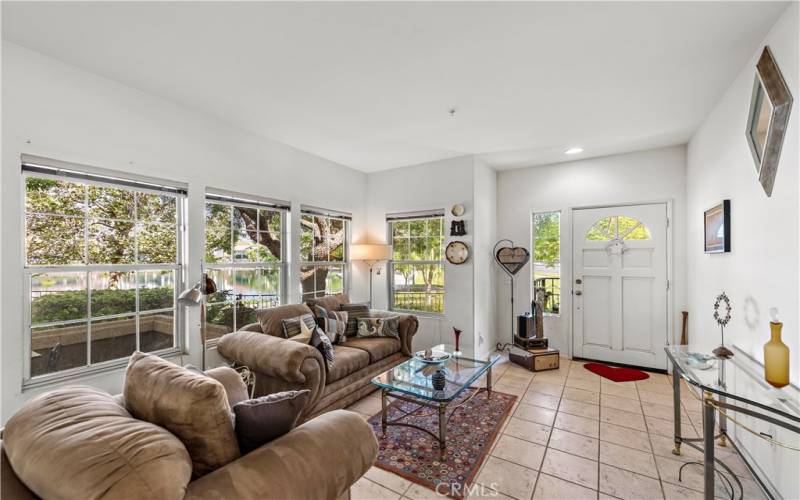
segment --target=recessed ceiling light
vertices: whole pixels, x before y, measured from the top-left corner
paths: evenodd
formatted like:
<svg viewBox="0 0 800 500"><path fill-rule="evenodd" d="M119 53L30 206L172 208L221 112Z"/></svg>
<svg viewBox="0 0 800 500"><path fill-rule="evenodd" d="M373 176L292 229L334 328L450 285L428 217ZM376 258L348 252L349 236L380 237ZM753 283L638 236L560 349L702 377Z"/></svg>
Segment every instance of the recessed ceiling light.
<svg viewBox="0 0 800 500"><path fill-rule="evenodd" d="M565 154L572 155L580 153L584 151L584 149L580 147L570 147L564 151Z"/></svg>

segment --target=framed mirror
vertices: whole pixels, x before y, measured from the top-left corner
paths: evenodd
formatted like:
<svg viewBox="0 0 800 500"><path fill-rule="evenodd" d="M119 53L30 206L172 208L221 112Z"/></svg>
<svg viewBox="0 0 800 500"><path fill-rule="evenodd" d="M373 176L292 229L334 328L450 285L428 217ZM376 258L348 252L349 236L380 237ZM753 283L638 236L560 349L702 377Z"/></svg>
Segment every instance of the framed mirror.
<svg viewBox="0 0 800 500"><path fill-rule="evenodd" d="M767 196L771 196L793 99L786 83L768 46L763 51L757 64L746 131L746 138L752 154L759 180Z"/></svg>

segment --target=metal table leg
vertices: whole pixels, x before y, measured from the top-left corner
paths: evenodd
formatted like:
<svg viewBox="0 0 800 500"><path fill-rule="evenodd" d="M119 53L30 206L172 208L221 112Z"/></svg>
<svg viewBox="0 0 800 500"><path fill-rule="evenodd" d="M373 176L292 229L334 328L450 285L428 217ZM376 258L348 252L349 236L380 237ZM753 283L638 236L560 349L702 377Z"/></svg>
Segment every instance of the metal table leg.
<svg viewBox="0 0 800 500"><path fill-rule="evenodd" d="M381 389L381 403L382 407L381 416L381 425L383 437L385 437L387 428L387 412L388 408L387 401L387 389Z"/></svg>
<svg viewBox="0 0 800 500"><path fill-rule="evenodd" d="M446 404L440 402L438 406L439 430L439 439L440 451L443 459L446 455L446 428L447 424L446 411Z"/></svg>
<svg viewBox="0 0 800 500"><path fill-rule="evenodd" d="M681 455L681 445L682 441L681 436L681 416L680 379L678 367L673 364L673 371L672 375L673 391L674 421L674 449L672 450L672 454L677 455Z"/></svg>
<svg viewBox="0 0 800 500"><path fill-rule="evenodd" d="M487 399L491 398L492 386L492 369L491 365L488 369L486 376L487 390Z"/></svg>
<svg viewBox="0 0 800 500"><path fill-rule="evenodd" d="M710 392L704 392L703 419L704 462L704 498L707 500L713 500L715 496L715 461L714 457L715 437L714 433L715 427L715 415L716 411L713 405L713 398Z"/></svg>

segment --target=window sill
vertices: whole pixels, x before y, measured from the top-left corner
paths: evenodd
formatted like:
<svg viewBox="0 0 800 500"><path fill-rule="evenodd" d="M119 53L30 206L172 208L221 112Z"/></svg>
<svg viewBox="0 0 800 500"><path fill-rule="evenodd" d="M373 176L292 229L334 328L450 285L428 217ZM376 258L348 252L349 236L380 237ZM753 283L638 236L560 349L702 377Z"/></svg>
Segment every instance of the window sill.
<svg viewBox="0 0 800 500"><path fill-rule="evenodd" d="M412 315L425 318L434 319L445 319L445 313L438 313L417 311L411 310L393 309L389 309L390 312L394 312L400 314L405 314Z"/></svg>
<svg viewBox="0 0 800 500"><path fill-rule="evenodd" d="M126 367L130 358L126 357L92 365L91 366L74 368L69 370L37 376L29 379L23 380L22 387L22 392L43 388L67 382L79 380L115 371ZM163 358L172 357L182 354L182 351L178 348L173 348L168 350L158 351L149 354L155 354Z"/></svg>

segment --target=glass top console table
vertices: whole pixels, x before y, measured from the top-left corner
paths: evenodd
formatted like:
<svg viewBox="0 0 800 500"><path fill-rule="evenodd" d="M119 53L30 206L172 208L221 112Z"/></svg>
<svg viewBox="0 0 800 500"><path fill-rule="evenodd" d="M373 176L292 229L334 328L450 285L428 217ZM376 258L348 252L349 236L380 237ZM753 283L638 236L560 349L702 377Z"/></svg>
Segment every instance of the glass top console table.
<svg viewBox="0 0 800 500"><path fill-rule="evenodd" d="M733 347L734 356L728 359L722 359L707 355L703 350L687 346L666 346L665 351L673 367L674 419L674 445L673 454L680 455L682 443L691 446L703 452L704 482L704 498L710 500L715 497L715 478L718 473L732 498L743 498L742 484L726 465L714 456L714 443L718 437L723 446L727 437L728 412L733 412L762 420L791 431L800 434L800 389L792 385L776 388L768 384L763 378L763 366L739 348ZM681 379L698 390L702 399L703 417L703 434L701 438L687 438L681 434ZM719 418L719 434L715 434L716 418ZM718 465L728 473L723 476L716 466Z"/></svg>

